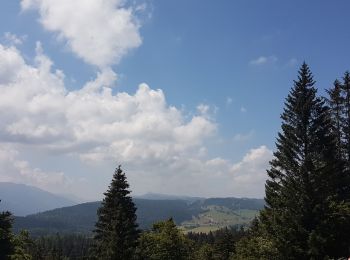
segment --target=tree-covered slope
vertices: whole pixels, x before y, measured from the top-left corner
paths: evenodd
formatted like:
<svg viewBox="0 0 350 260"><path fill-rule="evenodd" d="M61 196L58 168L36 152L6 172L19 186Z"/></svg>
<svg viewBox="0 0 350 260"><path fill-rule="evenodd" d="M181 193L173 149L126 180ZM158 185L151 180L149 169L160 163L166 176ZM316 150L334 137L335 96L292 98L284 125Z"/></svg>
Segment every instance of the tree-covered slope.
<svg viewBox="0 0 350 260"><path fill-rule="evenodd" d="M218 209L214 207L224 207L232 211L232 217L237 218L236 210L240 209L242 213L244 209L257 211L262 208L264 201L261 199L248 199L226 198L217 198L201 200L190 204L183 200L161 200L139 199L133 199L137 209L137 221L141 229L147 229L151 227L153 223L172 217L178 226L187 221L190 221L201 216L206 212ZM41 235L58 232L63 233L89 233L93 230L97 217L96 212L100 206L100 202L90 202L68 207L60 208L24 217L16 217L14 226L15 232L23 229L27 229L34 235ZM238 202L240 208L235 206ZM231 221L226 223L235 223Z"/></svg>

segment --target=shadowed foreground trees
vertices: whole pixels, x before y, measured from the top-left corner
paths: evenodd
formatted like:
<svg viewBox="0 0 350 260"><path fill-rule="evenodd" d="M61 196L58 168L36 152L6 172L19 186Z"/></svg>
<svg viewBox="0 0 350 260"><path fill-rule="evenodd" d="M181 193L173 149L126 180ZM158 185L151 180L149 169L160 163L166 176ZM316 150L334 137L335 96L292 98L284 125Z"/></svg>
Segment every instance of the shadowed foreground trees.
<svg viewBox="0 0 350 260"><path fill-rule="evenodd" d="M159 222L154 224L151 231L145 232L141 235L139 242L138 253L137 258L140 259L161 260L165 259L170 260L187 260L192 259L191 257L193 242L184 236L180 230L177 227L173 220L169 219L170 220Z"/></svg>
<svg viewBox="0 0 350 260"><path fill-rule="evenodd" d="M8 211L0 213L0 260L29 260L33 259L30 251L31 249L32 241L29 237L29 233L26 231L22 231L16 235L12 233L13 218L12 214Z"/></svg>
<svg viewBox="0 0 350 260"><path fill-rule="evenodd" d="M1 212L0 215L0 259L8 259L8 256L13 253L14 247L13 243L12 242L13 237L12 230L12 224L13 220L12 216L10 212L6 211L7 212Z"/></svg>

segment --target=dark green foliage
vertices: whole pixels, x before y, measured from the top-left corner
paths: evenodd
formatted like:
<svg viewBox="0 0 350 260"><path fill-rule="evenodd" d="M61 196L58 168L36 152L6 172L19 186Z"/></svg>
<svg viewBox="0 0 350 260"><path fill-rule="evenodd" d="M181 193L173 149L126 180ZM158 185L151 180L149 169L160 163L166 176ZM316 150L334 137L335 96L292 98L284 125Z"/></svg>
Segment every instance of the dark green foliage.
<svg viewBox="0 0 350 260"><path fill-rule="evenodd" d="M0 259L4 259L4 260L8 259L9 255L13 253L14 249L14 246L12 242L13 238L12 230L13 218L11 213L7 211L5 212L1 212L0 215Z"/></svg>
<svg viewBox="0 0 350 260"><path fill-rule="evenodd" d="M68 234L78 234L91 235L95 224L97 220L97 215L96 213L102 202L90 202L68 207L60 208L24 217L15 217L14 231L17 232L22 229L26 229L30 231L31 236L36 237L52 235L59 233L63 235Z"/></svg>
<svg viewBox="0 0 350 260"><path fill-rule="evenodd" d="M171 219L166 221L160 222L154 224L152 230L147 232L142 233L139 241L138 254L138 259L161 260L182 260L191 259L191 256L193 244L189 239L185 237L177 227L173 220Z"/></svg>
<svg viewBox="0 0 350 260"><path fill-rule="evenodd" d="M328 90L326 90L329 96L329 98L327 98L327 101L331 109L332 110L330 110L333 121L333 130L336 137L336 142L338 149L339 156L342 157L343 135L342 125L343 120L344 104L344 99L342 95L341 83L337 80L335 80L335 81L332 88Z"/></svg>
<svg viewBox="0 0 350 260"><path fill-rule="evenodd" d="M13 218L10 212L6 211L0 213L0 260L7 260L9 259L14 260L31 260L32 257L29 251L31 247L32 243L29 237L29 233L26 231L22 231L17 235L13 235L12 230Z"/></svg>
<svg viewBox="0 0 350 260"><path fill-rule="evenodd" d="M254 235L247 237L242 238L241 240L237 242L235 250L236 250L235 254L229 259L236 260L268 260L283 259L283 257L280 257L273 243L274 242L270 240L265 236L261 236L258 234L254 234Z"/></svg>
<svg viewBox="0 0 350 260"><path fill-rule="evenodd" d="M237 241L241 240L246 235L246 231L242 228L236 227L232 227L230 228L224 228L213 232L205 233L188 233L187 236L190 239L195 242L195 252L193 253L194 259L211 260L221 260L230 259L234 254Z"/></svg>
<svg viewBox="0 0 350 260"><path fill-rule="evenodd" d="M62 234L70 234L70 233L90 235L97 220L96 210L101 206L101 202L90 202L73 206L56 209L24 217L15 217L14 230L17 232L22 229L29 229L32 236L52 235L58 232ZM134 202L137 208L137 221L141 229L150 229L154 223L160 220L169 218L173 216L176 223L179 224L186 220L190 220L192 216L196 216L203 211L203 210L198 207L193 207L182 200L157 200L133 199Z"/></svg>
<svg viewBox="0 0 350 260"><path fill-rule="evenodd" d="M214 259L227 260L232 256L235 250L235 238L234 234L227 229L223 229L221 233L219 233L217 239L214 244Z"/></svg>
<svg viewBox="0 0 350 260"><path fill-rule="evenodd" d="M33 245L30 252L34 260L46 260L67 259L82 260L86 259L90 259L90 254L89 252L92 246L93 239L85 236L77 235L62 235L57 234L53 236L48 236L37 238L33 241Z"/></svg>
<svg viewBox="0 0 350 260"><path fill-rule="evenodd" d="M212 244L215 242L216 238L215 234L217 233L215 232L210 231L209 233L205 233L201 232L200 233L190 232L187 233L186 236L193 241L194 241L197 246L200 246L204 244Z"/></svg>
<svg viewBox="0 0 350 260"><path fill-rule="evenodd" d="M124 260L133 259L139 234L136 221L136 209L134 204L130 195L129 186L126 180L126 176L119 166L115 171L111 184L107 192L104 193L105 197L97 213L98 219L94 233L95 246L93 251L94 255L97 259L110 260Z"/></svg>
<svg viewBox="0 0 350 260"><path fill-rule="evenodd" d="M348 255L349 240L347 231L350 225L348 211L348 205L342 201L341 193L345 191L348 185L342 162L337 155L336 136L332 130L333 126L329 109L325 104L323 100L317 97L313 78L308 66L304 63L299 72L298 80L294 82L294 86L286 99L284 111L282 115L282 129L277 138L277 150L274 154L274 158L270 163L272 168L268 171L269 179L266 183L266 207L261 214L261 226L266 229L267 239L277 248L281 259L318 259L322 256L338 257Z"/></svg>
<svg viewBox="0 0 350 260"><path fill-rule="evenodd" d="M192 257L196 260L216 260L214 249L214 248L212 245L208 244L204 244L198 248L194 254L194 257Z"/></svg>
<svg viewBox="0 0 350 260"><path fill-rule="evenodd" d="M280 259L280 256L274 243L272 239L270 239L259 219L255 219L252 223L251 227L249 229L240 240L236 242L235 247L235 254L230 258L233 260L273 260Z"/></svg>
<svg viewBox="0 0 350 260"><path fill-rule="evenodd" d="M17 235L13 237L13 241L12 242L14 246L14 248L13 252L10 257L11 260L29 260L36 259L38 258L33 258L33 254L32 256L31 251L33 248L34 244L32 240L30 239L28 231L23 230Z"/></svg>

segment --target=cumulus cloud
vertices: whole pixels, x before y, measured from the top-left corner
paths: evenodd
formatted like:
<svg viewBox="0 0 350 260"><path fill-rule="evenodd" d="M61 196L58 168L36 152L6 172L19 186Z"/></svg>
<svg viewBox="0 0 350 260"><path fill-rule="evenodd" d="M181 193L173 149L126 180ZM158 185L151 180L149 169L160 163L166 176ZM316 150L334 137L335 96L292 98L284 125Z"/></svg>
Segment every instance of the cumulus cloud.
<svg viewBox="0 0 350 260"><path fill-rule="evenodd" d="M9 71L0 75L0 143L2 148L6 144L6 149L0 151L0 166L5 170L0 172L0 180L13 181L19 180L46 189L55 190L52 186L67 182L67 178L61 172L59 167L56 172L46 172L30 165L30 161L21 159L21 150L14 147L34 148L44 153L54 153L58 156L67 156L80 159L81 164L102 165L106 162L122 163L130 174L130 181L138 192L154 190L165 193L188 194L206 196L240 196L263 197L263 183L266 176L265 170L272 153L264 146L251 151L237 164L222 158L207 158L205 141L216 133L217 127L212 118L207 116L209 108L205 105L199 105L197 114L190 116L178 108L168 105L162 90L154 90L144 83L140 85L134 94L123 92L112 93L112 87L116 79L115 73L109 69L101 70L95 78L76 90L68 90L64 83L65 76L63 72L53 68L53 62L44 54L41 44L37 42L36 55L33 64L27 64L17 48L0 45L0 71Z"/></svg>
<svg viewBox="0 0 350 260"><path fill-rule="evenodd" d="M272 159L272 151L265 146L261 146L250 150L238 163L233 163L229 160L218 157L210 159L201 159L193 157L183 156L178 157L169 164L158 167L151 180L147 172L151 169L147 167L135 174L134 176L147 187L155 187L159 192L171 194L187 194L195 196L206 196L210 197L219 196L225 197L230 196L242 197L242 196L264 198L264 185L267 178L266 170L268 166L268 162ZM150 190L144 190L145 192Z"/></svg>
<svg viewBox="0 0 350 260"><path fill-rule="evenodd" d="M1 56L0 63L0 84L7 84L13 81L17 76L18 75L16 70L24 65L24 61L17 49L14 47L6 47L2 45L0 45L0 58Z"/></svg>
<svg viewBox="0 0 350 260"><path fill-rule="evenodd" d="M273 64L277 62L278 60L278 58L276 56L272 55L273 56L261 56L255 59L250 61L250 65L259 66L267 64Z"/></svg>
<svg viewBox="0 0 350 260"><path fill-rule="evenodd" d="M62 0L58 1L54 0L22 0L21 5L23 10L33 9L38 11L40 15L40 22L46 30L57 33L57 38L65 43L70 50L87 63L103 68L119 62L124 55L128 53L131 49L138 47L142 41L139 31L140 26L135 16L132 8L128 8L124 6L125 1L121 0L73 0ZM138 6L135 11L140 11Z"/></svg>
<svg viewBox="0 0 350 260"><path fill-rule="evenodd" d="M0 45L0 59L4 63L0 66L12 72L5 75L0 86L1 94L0 99L0 131L3 141L26 143L31 143L41 147L58 152L77 154L84 160L98 161L107 159L111 157L124 161L156 158L160 160L177 153L199 148L205 138L213 134L216 129L216 124L205 116L198 114L187 120L185 115L175 107L167 105L164 94L161 89L155 90L151 89L147 84L141 84L134 95L123 92L113 94L110 86L117 79L113 71L109 70L98 73L96 79L86 83L82 88L75 91L68 91L64 84L64 73L58 70L52 71L52 61L43 53L39 42L37 48L36 65L32 66L25 63L18 50L14 47L8 48Z"/></svg>
<svg viewBox="0 0 350 260"><path fill-rule="evenodd" d="M268 162L272 159L273 155L272 151L265 146L261 146L258 148L250 150L239 163L234 164L231 168L231 172L234 177L234 183L240 184L235 187L237 192L241 194L243 193L251 196L258 195L263 196L265 188L264 184L267 178L266 171L261 169L268 169Z"/></svg>

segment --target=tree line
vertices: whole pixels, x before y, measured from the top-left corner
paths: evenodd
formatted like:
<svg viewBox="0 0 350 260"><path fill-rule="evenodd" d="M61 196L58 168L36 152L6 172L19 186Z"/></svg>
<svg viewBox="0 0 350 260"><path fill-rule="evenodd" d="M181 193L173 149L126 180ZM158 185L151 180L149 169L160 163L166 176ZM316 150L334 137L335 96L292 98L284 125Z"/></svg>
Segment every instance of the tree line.
<svg viewBox="0 0 350 260"><path fill-rule="evenodd" d="M225 229L216 233L183 235L172 219L156 223L151 230L143 231L139 230L136 220L136 208L132 200L125 174L120 167L116 169L101 206L97 212L98 218L93 237L83 242L82 238L70 238L71 242L82 249L80 258L66 256L47 258L33 258L32 249L41 247L48 248L49 243L30 240L28 233L23 232L18 235L11 234L11 213L3 212L0 216L0 259L91 259L114 260L149 259L159 260L206 259L234 260L243 259L342 259L350 256L350 75L347 71L341 80L336 80L333 86L327 90L327 97L318 96L313 76L307 64L303 63L291 90L286 99L284 109L281 116L282 124L276 140L276 149L267 172L268 178L265 185L265 206L248 230L240 229ZM68 241L58 236L51 245Z"/></svg>

